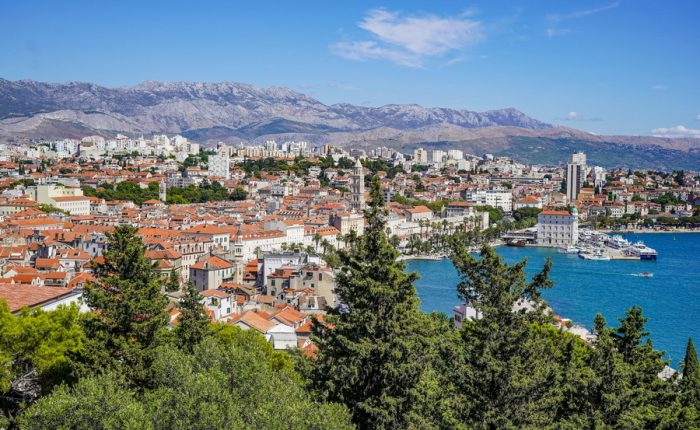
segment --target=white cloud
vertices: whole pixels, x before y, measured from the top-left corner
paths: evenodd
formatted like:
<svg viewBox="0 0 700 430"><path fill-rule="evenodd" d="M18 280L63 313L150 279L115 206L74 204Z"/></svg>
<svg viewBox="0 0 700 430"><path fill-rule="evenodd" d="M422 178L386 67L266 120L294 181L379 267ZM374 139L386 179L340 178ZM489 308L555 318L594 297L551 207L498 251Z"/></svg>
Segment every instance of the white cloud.
<svg viewBox="0 0 700 430"><path fill-rule="evenodd" d="M617 7L621 4L618 0L614 2L600 7L575 11L563 14L550 14L545 17L548 23L548 27L545 32L549 38L556 36L566 34L571 32L571 29L565 28L558 28L561 23L567 21L584 18L586 17L613 9Z"/></svg>
<svg viewBox="0 0 700 430"><path fill-rule="evenodd" d="M697 118L695 119L700 121L700 115L699 113L696 117Z"/></svg>
<svg viewBox="0 0 700 430"><path fill-rule="evenodd" d="M568 121L595 122L602 121L602 119L598 117L587 117L583 116L578 112L574 111L570 111L560 120Z"/></svg>
<svg viewBox="0 0 700 430"><path fill-rule="evenodd" d="M471 13L453 17L441 17L434 15L412 16L403 16L398 13L383 9L370 10L358 26L369 33L369 39L339 42L330 47L335 53L345 58L361 61L372 59L385 59L400 65L421 68L426 58L443 56L449 53L461 51L483 40L484 36L481 22L471 18Z"/></svg>
<svg viewBox="0 0 700 430"><path fill-rule="evenodd" d="M662 84L656 84L651 87L652 90L659 91L664 91L668 89L668 88L666 85Z"/></svg>
<svg viewBox="0 0 700 430"><path fill-rule="evenodd" d="M691 129L686 127L682 125L676 125L678 126L667 128L656 128L651 131L652 135L659 137L693 137L700 138L700 129Z"/></svg>

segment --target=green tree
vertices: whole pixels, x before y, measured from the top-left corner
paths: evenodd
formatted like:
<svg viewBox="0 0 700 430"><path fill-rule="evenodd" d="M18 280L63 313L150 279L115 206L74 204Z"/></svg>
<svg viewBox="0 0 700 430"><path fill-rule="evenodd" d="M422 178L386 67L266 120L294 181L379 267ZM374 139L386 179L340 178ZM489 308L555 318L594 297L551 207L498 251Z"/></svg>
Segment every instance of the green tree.
<svg viewBox="0 0 700 430"><path fill-rule="evenodd" d="M158 333L167 326L168 317L165 311L167 300L163 294L160 279L153 269L153 263L144 256L145 248L134 226L118 226L113 233L108 233L107 249L104 253L104 262L95 264L94 270L97 280L85 287L84 296L86 303L97 312L86 317L82 322L87 335L86 353L81 359L94 369L99 369L105 366L114 367L125 365L130 367L130 374L137 381L144 376L149 349L155 346Z"/></svg>
<svg viewBox="0 0 700 430"><path fill-rule="evenodd" d="M69 355L79 352L83 346L83 332L78 323L78 306L60 307L56 311L46 312L36 309L32 310L24 309L16 315L11 314L5 300L0 300L0 427L12 421L22 407L29 405L42 395L48 393L56 384L73 379L73 366Z"/></svg>
<svg viewBox="0 0 700 430"><path fill-rule="evenodd" d="M175 332L178 345L185 350L190 351L205 338L211 334L211 321L208 315L204 311L204 307L202 303L203 297L191 282L187 284L186 293L179 304L180 315Z"/></svg>
<svg viewBox="0 0 700 430"><path fill-rule="evenodd" d="M492 248L484 245L479 260L472 256L464 245L458 242L453 245L453 262L460 275L459 296L476 310L477 317L463 322L462 341L462 365L455 370L454 378L465 405L459 417L471 428L487 429L516 428L544 428L551 424L557 408L557 387L552 383L561 375L555 359L556 343L544 339L547 332L543 329L552 319L545 311L545 305L540 296L540 290L553 286L549 276L552 264L548 259L543 269L530 283L526 282L524 269L526 260L511 266L505 264Z"/></svg>
<svg viewBox="0 0 700 430"><path fill-rule="evenodd" d="M23 413L18 419L20 428L28 430L89 430L93 429L112 430L130 429L139 430L150 430L154 428L148 415L143 405L129 389L111 373L100 376L92 376L81 379L74 387L60 386L49 396L42 399L35 405Z"/></svg>
<svg viewBox="0 0 700 430"><path fill-rule="evenodd" d="M683 377L680 384L683 395L683 400L686 405L695 407L697 409L700 405L700 365L698 362L698 356L691 337L690 339L689 337L686 349L685 357L683 363Z"/></svg>
<svg viewBox="0 0 700 430"><path fill-rule="evenodd" d="M328 400L345 404L351 411L353 422L361 428L382 429L399 429L408 427L409 413L417 401L415 389L428 362L428 340L425 334L426 327L413 284L417 277L415 273L406 273L404 264L398 260L398 251L390 245L385 233L386 211L379 187L378 177L372 179L371 200L365 215L368 225L364 234L349 244L349 249L339 252L341 267L336 279L336 293L346 310L329 312L327 326L316 321L313 328L313 336L318 346L318 358L312 373L312 385Z"/></svg>

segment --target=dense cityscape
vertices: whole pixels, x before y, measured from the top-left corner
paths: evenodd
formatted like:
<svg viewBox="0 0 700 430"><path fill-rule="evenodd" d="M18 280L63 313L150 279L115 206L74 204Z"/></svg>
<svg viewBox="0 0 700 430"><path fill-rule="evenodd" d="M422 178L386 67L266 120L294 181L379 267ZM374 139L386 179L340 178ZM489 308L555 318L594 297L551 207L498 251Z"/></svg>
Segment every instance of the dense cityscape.
<svg viewBox="0 0 700 430"><path fill-rule="evenodd" d="M694 1L614 0L469 1L237 2L24 0L4 3L0 17L0 246L0 430L700 430L700 255L700 82L697 78L700 4Z"/></svg>

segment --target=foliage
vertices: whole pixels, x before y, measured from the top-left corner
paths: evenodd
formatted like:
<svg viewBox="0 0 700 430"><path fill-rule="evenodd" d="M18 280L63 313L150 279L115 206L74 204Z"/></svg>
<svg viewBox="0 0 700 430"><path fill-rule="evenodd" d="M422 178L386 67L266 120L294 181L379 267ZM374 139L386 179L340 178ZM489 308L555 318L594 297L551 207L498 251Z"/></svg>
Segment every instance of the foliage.
<svg viewBox="0 0 700 430"><path fill-rule="evenodd" d="M61 307L51 312L25 309L16 315L10 313L8 305L4 300L0 300L0 426L3 417L11 420L23 405L31 404L37 397L48 392L55 384L72 379L73 367L69 356L81 350L83 346L83 333L78 323L78 306Z"/></svg>
<svg viewBox="0 0 700 430"><path fill-rule="evenodd" d="M37 210L48 213L59 213L67 215L71 214L68 211L61 209L49 204L39 204L35 206Z"/></svg>
<svg viewBox="0 0 700 430"><path fill-rule="evenodd" d="M351 410L353 422L361 428L384 429L407 428L409 415L418 400L416 387L429 361L425 319L418 307L418 301L413 284L417 277L415 273L406 274L404 263L397 261L398 253L389 243L384 230L386 212L379 188L379 180L375 177L372 182L370 209L366 212L367 226L364 234L351 242L349 249L340 251L341 268L336 278L336 294L347 310L331 312L327 318L328 325L316 322L313 327L313 337L318 346L318 358L312 373L312 386L328 400L343 403Z"/></svg>
<svg viewBox="0 0 700 430"><path fill-rule="evenodd" d="M211 322L209 317L204 311L202 303L203 297L191 282L186 285L186 293L179 304L180 314L175 332L178 346L186 350L190 351L211 333Z"/></svg>
<svg viewBox="0 0 700 430"><path fill-rule="evenodd" d="M168 319L165 309L167 300L161 292L162 288L159 276L155 273L152 262L144 256L145 249L135 227L127 226L118 226L113 233L107 233L108 240L103 262L95 263L94 272L97 278L96 282L87 284L84 293L84 298L87 304L98 311L84 318L83 325L87 335L86 344L86 354L82 357L84 362L93 369L104 367L118 369L125 365L131 367L134 384L143 379L150 350L156 346L158 333L166 327Z"/></svg>
<svg viewBox="0 0 700 430"><path fill-rule="evenodd" d="M524 207L514 210L513 216L516 221L520 221L526 219L535 219L536 221L538 215L542 210L538 208L534 207Z"/></svg>

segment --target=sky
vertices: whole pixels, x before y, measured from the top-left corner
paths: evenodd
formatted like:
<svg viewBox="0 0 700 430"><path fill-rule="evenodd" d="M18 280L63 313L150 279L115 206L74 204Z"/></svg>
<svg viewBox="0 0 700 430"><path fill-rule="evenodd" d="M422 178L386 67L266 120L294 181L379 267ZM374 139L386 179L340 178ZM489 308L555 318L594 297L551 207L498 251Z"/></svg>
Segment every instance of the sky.
<svg viewBox="0 0 700 430"><path fill-rule="evenodd" d="M86 81L109 87L131 86L146 80L172 81L241 82L264 86L283 86L302 92L328 104L344 102L368 106L404 103L482 111L513 106L536 119L601 134L700 136L700 0L598 0L476 1L438 0L384 2L364 1L168 1L60 1L6 0L0 10L0 77L11 80L28 79L51 82Z"/></svg>

